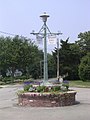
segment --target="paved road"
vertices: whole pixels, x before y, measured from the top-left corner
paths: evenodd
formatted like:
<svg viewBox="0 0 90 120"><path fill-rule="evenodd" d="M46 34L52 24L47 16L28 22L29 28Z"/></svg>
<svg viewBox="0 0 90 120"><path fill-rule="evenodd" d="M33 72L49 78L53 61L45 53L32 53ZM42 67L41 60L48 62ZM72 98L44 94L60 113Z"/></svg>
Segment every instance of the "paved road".
<svg viewBox="0 0 90 120"><path fill-rule="evenodd" d="M21 86L19 85L15 85L13 86L8 86L4 88L0 89L0 120L90 120L90 89L82 88L75 88L73 89L77 91L76 99L81 103L76 105L71 106L63 107L46 108L26 107L20 107L16 105L17 103L17 97L16 93L20 88L21 90Z"/></svg>

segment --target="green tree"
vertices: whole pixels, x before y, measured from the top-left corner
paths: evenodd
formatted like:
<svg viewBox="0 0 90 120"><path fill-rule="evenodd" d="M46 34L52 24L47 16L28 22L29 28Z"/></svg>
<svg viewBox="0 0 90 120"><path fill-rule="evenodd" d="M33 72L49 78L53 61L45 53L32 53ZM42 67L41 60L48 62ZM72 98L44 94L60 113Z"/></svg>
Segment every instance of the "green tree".
<svg viewBox="0 0 90 120"><path fill-rule="evenodd" d="M55 64L56 66L55 61L53 57L53 55L49 54L48 55L48 77L51 78L56 77L56 69Z"/></svg>
<svg viewBox="0 0 90 120"><path fill-rule="evenodd" d="M6 48L5 44L6 46L5 42L5 38L4 37L0 37L0 71L3 77L7 76L6 75L7 65L5 65L6 63L6 55L5 57L6 53Z"/></svg>
<svg viewBox="0 0 90 120"><path fill-rule="evenodd" d="M31 53L31 58L32 56L31 60L32 60L29 66L29 72L32 76L34 79L35 77L35 79L40 77L40 60L41 62L43 58L43 54L42 50L38 50L38 48L36 47L34 47Z"/></svg>
<svg viewBox="0 0 90 120"><path fill-rule="evenodd" d="M80 79L84 81L89 80L90 80L90 53L89 53L81 59L81 62L79 66L79 73Z"/></svg>
<svg viewBox="0 0 90 120"><path fill-rule="evenodd" d="M87 54L89 51L90 53L90 31L82 33L81 32L78 36L79 40L75 42L79 45L81 51L83 52L83 56Z"/></svg>
<svg viewBox="0 0 90 120"><path fill-rule="evenodd" d="M64 75L64 74L68 73L68 75L67 79L73 79L71 80L75 79L78 79L79 78L78 73L78 66L80 62L80 58L79 49L78 45L74 43L68 43L69 38L67 38L66 41L61 40L61 48L59 50L59 59L60 67L59 65L60 71L60 75ZM53 55L56 62L57 60L56 61L57 57L57 50L56 48L54 53L53 51Z"/></svg>
<svg viewBox="0 0 90 120"><path fill-rule="evenodd" d="M13 38L9 37L3 38L5 37L0 37L0 67L1 75L3 72L3 76L7 76L6 75L7 70L13 71L10 73L12 73L12 77L14 77L15 70L18 69L22 71L24 75L26 75L28 71L28 74L34 77L34 78L39 77L40 71L40 63L39 65L41 58L42 60L43 52L40 50L39 50L37 46L28 39L19 37L20 36L16 36Z"/></svg>

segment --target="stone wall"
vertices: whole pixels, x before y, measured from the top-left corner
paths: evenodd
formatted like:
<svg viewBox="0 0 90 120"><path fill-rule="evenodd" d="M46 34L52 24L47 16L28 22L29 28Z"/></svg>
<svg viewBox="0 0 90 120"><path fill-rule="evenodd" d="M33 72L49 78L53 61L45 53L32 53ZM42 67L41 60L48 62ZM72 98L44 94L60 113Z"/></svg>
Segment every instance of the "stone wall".
<svg viewBox="0 0 90 120"><path fill-rule="evenodd" d="M53 93L54 94L50 93L36 93L30 92L26 93L22 93L18 95L18 104L22 106L26 106L39 107L54 107L67 106L75 104L75 98L76 92L74 91L70 91L68 92L55 94Z"/></svg>

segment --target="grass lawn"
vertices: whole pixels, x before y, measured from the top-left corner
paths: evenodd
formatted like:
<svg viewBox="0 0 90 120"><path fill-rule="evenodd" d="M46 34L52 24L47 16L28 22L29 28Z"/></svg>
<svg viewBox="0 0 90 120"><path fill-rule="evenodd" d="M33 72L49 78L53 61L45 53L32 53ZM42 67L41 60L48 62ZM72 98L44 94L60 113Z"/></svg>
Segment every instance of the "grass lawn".
<svg viewBox="0 0 90 120"><path fill-rule="evenodd" d="M76 81L70 81L69 83L70 87L83 87L90 88L90 82L87 81L85 82L78 80Z"/></svg>

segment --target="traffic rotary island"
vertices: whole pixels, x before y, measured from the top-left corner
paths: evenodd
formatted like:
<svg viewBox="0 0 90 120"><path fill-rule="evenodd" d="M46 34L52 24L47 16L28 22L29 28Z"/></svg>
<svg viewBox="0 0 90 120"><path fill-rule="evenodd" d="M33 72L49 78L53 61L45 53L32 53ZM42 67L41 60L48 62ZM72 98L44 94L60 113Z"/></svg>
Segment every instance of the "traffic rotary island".
<svg viewBox="0 0 90 120"><path fill-rule="evenodd" d="M23 106L38 107L54 107L67 106L74 105L76 102L75 98L76 92L77 91L71 90L66 90L67 88L63 90L62 91L60 86L51 86L53 87L49 86L48 87L46 86L36 86L38 87L30 85L31 86L27 88L30 88L26 91L19 93L18 94L18 105Z"/></svg>
<svg viewBox="0 0 90 120"><path fill-rule="evenodd" d="M76 92L74 91L70 91L66 93L50 94L52 93L34 93L30 92L24 93L18 95L18 103L20 106L24 106L39 107L53 107L68 106L76 104L75 103L75 98Z"/></svg>

